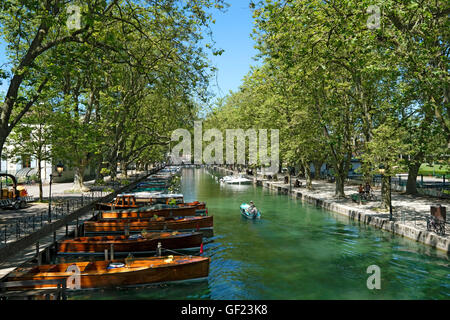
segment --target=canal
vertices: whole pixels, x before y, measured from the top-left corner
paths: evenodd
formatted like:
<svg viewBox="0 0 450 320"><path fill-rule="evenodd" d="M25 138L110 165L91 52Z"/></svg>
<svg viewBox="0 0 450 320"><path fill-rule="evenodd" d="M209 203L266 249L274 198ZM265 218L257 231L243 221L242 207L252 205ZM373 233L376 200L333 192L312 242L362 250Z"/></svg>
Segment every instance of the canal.
<svg viewBox="0 0 450 320"><path fill-rule="evenodd" d="M202 281L97 291L88 291L69 295L70 299L280 299L286 300L295 299L450 299L450 263L447 255L420 244L365 225L360 225L346 218L263 188L251 185L245 186L220 185L215 174L202 169L182 169L182 191L186 201L206 201L209 213L214 216L214 236L206 240L203 253L211 258L210 274L207 280ZM239 215L239 205L252 199L262 212L262 219L258 221L246 220ZM370 265L379 266L381 273L381 289L368 290L366 281L371 275L366 272Z"/></svg>

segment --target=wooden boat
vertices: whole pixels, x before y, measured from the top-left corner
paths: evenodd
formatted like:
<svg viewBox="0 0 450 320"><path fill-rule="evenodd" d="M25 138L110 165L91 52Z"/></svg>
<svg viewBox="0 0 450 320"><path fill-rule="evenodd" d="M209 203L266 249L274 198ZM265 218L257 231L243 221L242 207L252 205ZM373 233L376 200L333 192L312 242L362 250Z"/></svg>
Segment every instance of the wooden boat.
<svg viewBox="0 0 450 320"><path fill-rule="evenodd" d="M255 208L256 210L256 214L248 212L248 208L251 206L248 204L244 203L240 205L240 207L241 215L246 218L249 219L260 219L261 217L261 213L259 209Z"/></svg>
<svg viewBox="0 0 450 320"><path fill-rule="evenodd" d="M189 216L180 218L166 217L162 217L147 219L120 219L104 221L84 221L84 232L87 234L105 234L124 233L126 226L130 233L140 232L145 229L147 231L161 231L176 230L181 231L204 230L213 229L213 216Z"/></svg>
<svg viewBox="0 0 450 320"><path fill-rule="evenodd" d="M120 236L77 237L77 238L64 240L57 243L57 254L104 254L105 249L110 250L112 245L115 254L134 253L144 253L155 252L159 242L163 249L180 249L199 250L202 243L202 233L196 232L183 233L175 231L173 232L166 232L144 233L137 235L128 236L124 235Z"/></svg>
<svg viewBox="0 0 450 320"><path fill-rule="evenodd" d="M146 219L151 218L156 216L161 217L168 217L191 216L199 215L205 211L198 212L197 208L192 206L184 206L182 207L173 207L157 209L154 209L154 207L143 207L136 209L123 210L113 211L107 211L101 212L101 220L110 219Z"/></svg>
<svg viewBox="0 0 450 320"><path fill-rule="evenodd" d="M134 196L137 204L144 203L149 203L153 204L158 203L166 203L172 199L173 199L178 203L183 203L184 199L183 194L171 194L163 193L159 191L154 191L156 192L132 192L125 194L118 195L120 196L125 195Z"/></svg>
<svg viewBox="0 0 450 320"><path fill-rule="evenodd" d="M144 192L161 191L168 191L168 187L159 186L155 186L151 187L145 186L146 187L141 187L133 189L134 192Z"/></svg>
<svg viewBox="0 0 450 320"><path fill-rule="evenodd" d="M152 203L151 201L147 202L138 202L134 196L135 195L118 195L113 202L105 203L99 203L95 206L97 210L110 210L111 208L118 209L126 209L137 208L151 205ZM195 206L197 210L206 210L206 204L203 202L193 201L195 202L183 203L183 202L175 204L180 207L191 206ZM171 199L167 198L166 203L168 203Z"/></svg>
<svg viewBox="0 0 450 320"><path fill-rule="evenodd" d="M170 185L167 181L161 180L156 180L152 181L145 181L141 182L136 185L137 188L146 187L166 187L166 188L170 187Z"/></svg>
<svg viewBox="0 0 450 320"><path fill-rule="evenodd" d="M163 256L159 257L133 258L118 259L106 261L88 261L36 266L31 268L20 268L10 274L5 281L29 281L38 280L67 279L67 287L73 289L83 289L128 286L156 283L161 283L206 278L209 273L209 268L210 258L197 256ZM54 289L56 285L45 285L37 283L33 285L28 284L20 289Z"/></svg>

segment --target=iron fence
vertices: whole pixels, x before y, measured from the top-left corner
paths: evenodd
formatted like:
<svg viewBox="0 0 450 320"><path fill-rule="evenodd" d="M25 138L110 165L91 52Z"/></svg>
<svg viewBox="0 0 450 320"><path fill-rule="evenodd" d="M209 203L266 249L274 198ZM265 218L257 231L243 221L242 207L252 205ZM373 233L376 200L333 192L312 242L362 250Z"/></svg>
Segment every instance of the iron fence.
<svg viewBox="0 0 450 320"><path fill-rule="evenodd" d="M77 210L98 200L107 194L102 191L91 191L91 192L83 194L79 197L75 198L59 197L52 197L52 203L50 207L50 210L42 211L36 214L32 214L22 217L14 219L6 224L0 225L0 248L11 242L17 241L41 228L45 225L61 219Z"/></svg>
<svg viewBox="0 0 450 320"><path fill-rule="evenodd" d="M29 235L45 225L61 219L77 210L98 200L111 193L115 192L125 186L118 182L114 182L106 187L107 189L92 190L84 193L78 197L71 197L65 194L61 195L52 195L51 205L49 210L43 210L37 214L27 215L23 217L17 218L7 223L0 226L0 248L12 242L17 241ZM141 175L136 173L129 176L128 179L128 183L134 182L141 178ZM160 170L165 166L159 166L146 172L146 175L153 174Z"/></svg>

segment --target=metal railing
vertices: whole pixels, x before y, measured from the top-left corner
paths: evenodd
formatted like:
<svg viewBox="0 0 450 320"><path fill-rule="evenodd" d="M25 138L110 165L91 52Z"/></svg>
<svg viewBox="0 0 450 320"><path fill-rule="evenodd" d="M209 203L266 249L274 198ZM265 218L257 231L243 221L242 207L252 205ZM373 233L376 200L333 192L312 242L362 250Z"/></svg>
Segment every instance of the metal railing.
<svg viewBox="0 0 450 320"><path fill-rule="evenodd" d="M449 194L450 186L450 182L426 181L417 181L416 183L418 194L425 195L440 198L450 199L450 192ZM407 179L400 177L391 177L391 183L392 189L398 191L405 191L406 189ZM362 176L350 176L346 179L349 181L353 181L359 183L363 183ZM381 176L373 176L372 181L373 185L377 186L381 186Z"/></svg>
<svg viewBox="0 0 450 320"><path fill-rule="evenodd" d="M11 242L17 241L29 235L45 225L61 219L79 209L96 201L108 194L101 191L93 191L76 198L69 199L61 197L52 197L52 204L49 210L43 210L36 214L30 214L23 217L12 219L12 221L0 226L0 247L1 247Z"/></svg>
<svg viewBox="0 0 450 320"><path fill-rule="evenodd" d="M77 210L95 202L100 199L114 192L126 186L118 182L107 186L108 191L100 190L93 190L84 193L80 196L76 197L72 197L66 194L62 195L53 195L50 210L43 210L36 214L29 214L23 217L12 219L12 222L9 222L0 226L0 249L9 243L17 241L31 234L46 225L61 219L69 215ZM128 177L128 182L132 183L142 177L138 174L133 174ZM159 166L146 173L145 175L154 173L161 169Z"/></svg>
<svg viewBox="0 0 450 320"><path fill-rule="evenodd" d="M67 290L67 278L62 278L60 279L38 280L15 281L5 282L0 282L0 299L5 299L9 296L13 296L17 293L8 293L6 289L10 288L31 287L45 285L56 285L56 294L55 296L56 300L67 300L66 290ZM47 299L50 299L50 294L45 294Z"/></svg>

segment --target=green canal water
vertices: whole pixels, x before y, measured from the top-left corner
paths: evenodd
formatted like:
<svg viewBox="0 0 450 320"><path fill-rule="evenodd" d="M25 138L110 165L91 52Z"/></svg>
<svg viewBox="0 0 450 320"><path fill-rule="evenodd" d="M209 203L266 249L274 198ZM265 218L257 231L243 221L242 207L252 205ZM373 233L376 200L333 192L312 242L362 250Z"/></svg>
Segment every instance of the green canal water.
<svg viewBox="0 0 450 320"><path fill-rule="evenodd" d="M182 191L186 201L206 201L209 213L214 216L214 236L206 240L203 253L211 258L209 279L201 281L109 290L93 290L71 295L70 299L280 299L286 300L297 299L450 299L450 261L447 255L413 241L401 238L380 230L353 222L344 217L320 209L284 195L280 195L261 187L220 185L215 174L208 173L205 169L182 169ZM258 221L247 220L239 214L239 205L252 199L262 212L262 219ZM367 279L372 275L367 273L369 265L377 265L381 271L381 289L368 290Z"/></svg>

